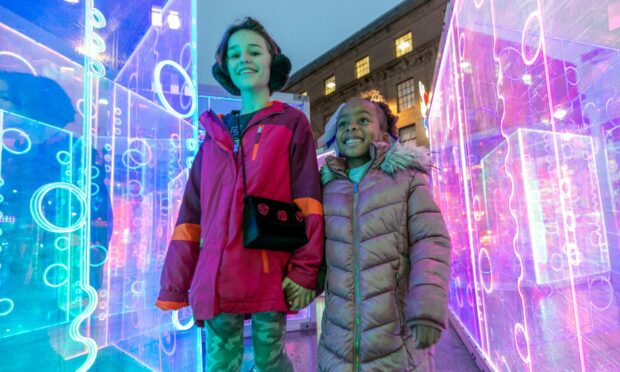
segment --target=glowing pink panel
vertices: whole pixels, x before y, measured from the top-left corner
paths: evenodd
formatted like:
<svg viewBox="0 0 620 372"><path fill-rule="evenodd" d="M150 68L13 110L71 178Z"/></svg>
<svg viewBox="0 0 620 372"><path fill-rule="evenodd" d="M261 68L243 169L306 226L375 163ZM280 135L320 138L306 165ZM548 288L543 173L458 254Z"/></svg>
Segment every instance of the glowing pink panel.
<svg viewBox="0 0 620 372"><path fill-rule="evenodd" d="M620 283L620 89L620 35L617 31L618 6L616 1L522 1L516 2L475 0L455 2L449 16L429 114L429 136L437 167L433 175L433 187L445 215L453 242L453 266L450 302L453 318L470 336L491 370L620 370L620 305L618 298Z"/></svg>

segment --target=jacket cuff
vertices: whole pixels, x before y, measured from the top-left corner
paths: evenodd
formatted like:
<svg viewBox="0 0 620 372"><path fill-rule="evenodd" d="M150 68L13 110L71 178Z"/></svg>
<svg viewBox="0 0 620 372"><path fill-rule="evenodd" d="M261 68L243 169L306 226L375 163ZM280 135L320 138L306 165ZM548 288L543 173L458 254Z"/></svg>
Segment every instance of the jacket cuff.
<svg viewBox="0 0 620 372"><path fill-rule="evenodd" d="M189 303L185 302L174 302L157 300L155 306L161 310L167 311L168 310L178 310L185 307L189 306Z"/></svg>
<svg viewBox="0 0 620 372"><path fill-rule="evenodd" d="M188 292L181 292L169 291L161 289L159 293L158 300L166 302L189 302L188 297Z"/></svg>
<svg viewBox="0 0 620 372"><path fill-rule="evenodd" d="M302 287L309 290L315 290L317 285L316 278L310 278L310 280L307 276L300 273L296 270L293 269L287 273L288 278L291 280Z"/></svg>
<svg viewBox="0 0 620 372"><path fill-rule="evenodd" d="M447 328L446 327L435 322L430 320L420 319L413 319L415 320L411 320L407 321L407 325L410 329L414 327L412 326L419 325L424 325L433 327L441 331L445 330Z"/></svg>

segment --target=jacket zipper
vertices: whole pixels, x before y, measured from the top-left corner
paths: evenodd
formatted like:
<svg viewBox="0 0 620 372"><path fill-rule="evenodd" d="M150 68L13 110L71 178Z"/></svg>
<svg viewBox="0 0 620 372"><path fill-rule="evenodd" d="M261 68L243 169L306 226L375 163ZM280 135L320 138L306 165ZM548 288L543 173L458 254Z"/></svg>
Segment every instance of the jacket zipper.
<svg viewBox="0 0 620 372"><path fill-rule="evenodd" d="M264 124L260 124L257 131L255 138L255 142L253 148L251 160L255 160L256 158L259 147L259 143L260 139L263 129Z"/></svg>
<svg viewBox="0 0 620 372"><path fill-rule="evenodd" d="M359 284L360 279L359 260L358 249L359 251L358 222L358 183L354 181L353 188L353 235L354 247L353 247L355 282L355 313L354 336L355 340L354 349L354 371L360 371L360 364L359 360L360 356L360 338L361 334L360 327L361 319L360 306L361 300Z"/></svg>

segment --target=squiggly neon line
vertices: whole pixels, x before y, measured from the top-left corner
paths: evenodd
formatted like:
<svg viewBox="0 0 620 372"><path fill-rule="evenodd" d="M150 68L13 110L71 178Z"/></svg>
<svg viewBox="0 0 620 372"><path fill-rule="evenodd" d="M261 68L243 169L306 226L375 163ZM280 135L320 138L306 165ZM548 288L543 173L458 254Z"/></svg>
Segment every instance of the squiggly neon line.
<svg viewBox="0 0 620 372"><path fill-rule="evenodd" d="M540 0L536 0L537 8L537 14L539 15L541 48L546 80L548 109L550 114L552 132L556 133L556 119L552 114L554 111L551 82L551 75L549 69L546 40L545 42L545 28L542 14L543 8ZM570 285L577 340L579 351L579 357L581 370L585 371L585 364L583 344L583 338L581 332L581 325L574 276L573 265L568 265L570 280ZM562 176L560 160L558 156L555 157L556 169L556 176L561 185ZM568 208L567 203L567 198L560 197L560 203L563 216L565 216ZM554 135L553 141L555 154L559 154L557 139ZM567 243L570 239L568 230L564 227L564 236ZM560 194L563 192L560 189Z"/></svg>
<svg viewBox="0 0 620 372"><path fill-rule="evenodd" d="M83 311L74 318L70 325L69 336L77 342L84 344L87 350L87 356L85 362L76 370L80 372L86 371L92 367L97 355L97 344L94 339L82 335L80 328L82 323L92 316L97 306L98 300L97 293L90 283L90 251L89 247L90 235L90 224L86 223L81 231L80 272L78 283L79 288L85 293L88 299L87 304ZM92 78L100 76L101 71L92 68L92 59L87 52L84 56L84 65L90 67L84 69L83 95L85 99L83 121L83 150L82 163L88 166L92 165L92 135L92 123L93 119L91 114L92 90ZM95 10L94 0L85 0L84 4L85 14L85 40L90 40L95 28L103 27L100 19L104 19L103 15ZM81 182L86 197L85 204L90 206L91 172L83 172ZM90 208L86 208L84 215L90 222ZM100 18L99 20L94 19L93 12Z"/></svg>
<svg viewBox="0 0 620 372"><path fill-rule="evenodd" d="M493 34L493 58L495 62L500 68L500 75L497 77L496 92L498 99L502 104L502 110L500 122L500 133L506 143L507 149L504 161L504 167L510 183L510 193L508 202L509 212L515 224L515 231L512 242L514 253L519 263L520 272L517 281L517 290L520 298L523 321L523 332L526 339L527 351L527 358L525 359L520 355L521 359L526 363L530 372L533 371L531 360L530 342L527 332L528 328L527 321L527 316L524 293L523 292L523 282L525 273L523 260L517 248L520 228L516 212L514 208L515 194L515 182L514 177L511 173L508 164L510 158L511 150L507 134L504 127L504 122L506 115L506 100L500 90L503 78L502 69L502 62L497 52L497 25L495 11L495 0L490 0L490 5Z"/></svg>

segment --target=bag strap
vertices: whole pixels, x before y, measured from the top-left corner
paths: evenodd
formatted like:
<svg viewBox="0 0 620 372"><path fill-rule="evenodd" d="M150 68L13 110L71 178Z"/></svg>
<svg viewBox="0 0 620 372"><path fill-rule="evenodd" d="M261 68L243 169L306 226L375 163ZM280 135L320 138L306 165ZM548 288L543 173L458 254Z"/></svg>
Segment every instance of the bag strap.
<svg viewBox="0 0 620 372"><path fill-rule="evenodd" d="M247 187L246 174L244 156L244 150L242 138L242 134L240 126L240 112L236 110L232 112L236 119L236 123L238 131L238 133L239 139L238 137L239 144L241 151L241 156L242 170L243 178L244 196L247 196Z"/></svg>

